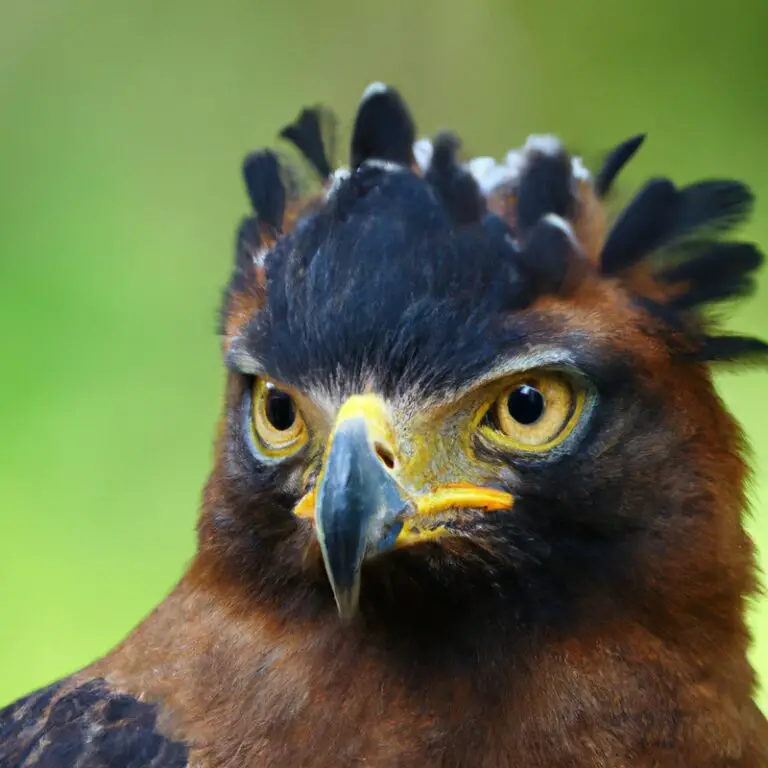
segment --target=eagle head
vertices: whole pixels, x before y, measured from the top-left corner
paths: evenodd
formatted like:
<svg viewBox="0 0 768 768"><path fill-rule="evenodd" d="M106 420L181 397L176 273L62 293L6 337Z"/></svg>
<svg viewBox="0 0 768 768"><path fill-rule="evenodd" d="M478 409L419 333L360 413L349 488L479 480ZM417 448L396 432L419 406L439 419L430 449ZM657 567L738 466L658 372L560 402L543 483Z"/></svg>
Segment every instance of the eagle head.
<svg viewBox="0 0 768 768"><path fill-rule="evenodd" d="M208 487L199 536L209 564L281 608L316 616L335 609L344 620L406 617L412 627L463 611L492 621L502 610L523 621L554 621L597 604L665 612L701 607L714 611L750 585L751 550L741 524L744 476L740 432L714 391L709 364L764 354L768 346L754 339L720 333L703 308L746 292L762 256L753 244L718 239L743 221L751 208L751 193L738 181L708 180L680 188L667 178L653 178L619 214L608 216L606 202L615 176L643 142L640 135L617 146L594 176L552 136L533 136L503 159L460 159L458 138L451 134L417 140L413 119L396 89L377 84L366 90L355 120L348 168L333 169L330 112L307 109L281 135L301 150L323 181L315 193L271 150L248 156L243 172L254 211L239 227L234 272L225 292L221 331L229 380L214 472Z"/></svg>

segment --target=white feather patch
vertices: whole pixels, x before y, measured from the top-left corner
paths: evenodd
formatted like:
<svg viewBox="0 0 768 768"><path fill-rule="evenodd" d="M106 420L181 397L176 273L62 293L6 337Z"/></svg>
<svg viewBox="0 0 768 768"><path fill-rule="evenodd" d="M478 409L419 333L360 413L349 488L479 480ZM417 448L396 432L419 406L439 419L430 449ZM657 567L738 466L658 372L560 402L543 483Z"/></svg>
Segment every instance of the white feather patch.
<svg viewBox="0 0 768 768"><path fill-rule="evenodd" d="M548 213L543 218L544 222L551 226L555 227L563 232L569 240L576 251L580 251L581 249L580 245L573 229L567 221L561 217L553 213Z"/></svg>
<svg viewBox="0 0 768 768"><path fill-rule="evenodd" d="M428 169L433 155L433 146L432 141L426 138L422 138L414 142L412 149L415 160L421 171L425 173Z"/></svg>
<svg viewBox="0 0 768 768"><path fill-rule="evenodd" d="M255 251L251 251L252 260L254 265L257 269L263 267L265 262L266 257L269 252L269 248L263 246Z"/></svg>
<svg viewBox="0 0 768 768"><path fill-rule="evenodd" d="M515 170L510 168L506 164L497 162L493 157L479 157L472 159L466 164L466 168L476 181L483 195L487 196L500 187L515 183L517 176Z"/></svg>
<svg viewBox="0 0 768 768"><path fill-rule="evenodd" d="M330 199L336 192L343 182L347 180L350 176L350 170L345 167L340 167L332 172L330 179L330 183L327 188L326 193L326 199Z"/></svg>
<svg viewBox="0 0 768 768"><path fill-rule="evenodd" d="M543 219L548 225L553 226L559 229L571 239L575 239L573 231L567 221L557 214L549 213L544 215Z"/></svg>
<svg viewBox="0 0 768 768"><path fill-rule="evenodd" d="M387 92L389 90L386 84L377 81L370 84L366 87L362 95L360 102L361 105L374 96Z"/></svg>
<svg viewBox="0 0 768 768"><path fill-rule="evenodd" d="M525 164L525 155L523 150L515 149L508 152L505 157L504 162L505 166L512 172L514 173L516 178L519 176Z"/></svg>
<svg viewBox="0 0 768 768"><path fill-rule="evenodd" d="M377 168L390 172L401 172L407 168L401 164L387 160L376 158L372 158L364 161L361 165L366 167Z"/></svg>
<svg viewBox="0 0 768 768"><path fill-rule="evenodd" d="M539 135L530 135L526 140L523 150L525 152L539 152L546 155L555 156L563 152L563 145L557 137L551 134L543 134Z"/></svg>
<svg viewBox="0 0 768 768"><path fill-rule="evenodd" d="M572 174L575 180L586 181L590 180L591 176L590 172L583 162L581 157L576 156L572 158Z"/></svg>

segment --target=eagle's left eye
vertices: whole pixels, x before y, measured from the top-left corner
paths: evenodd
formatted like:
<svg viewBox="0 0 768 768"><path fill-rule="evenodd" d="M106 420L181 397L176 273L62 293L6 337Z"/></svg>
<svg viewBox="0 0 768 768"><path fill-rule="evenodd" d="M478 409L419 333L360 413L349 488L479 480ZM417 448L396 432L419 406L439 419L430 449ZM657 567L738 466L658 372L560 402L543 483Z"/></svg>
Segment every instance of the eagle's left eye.
<svg viewBox="0 0 768 768"><path fill-rule="evenodd" d="M281 458L293 453L305 444L307 437L306 426L300 411L292 395L271 382L260 378L253 384L251 428L254 440L261 450L268 456L275 458Z"/></svg>
<svg viewBox="0 0 768 768"><path fill-rule="evenodd" d="M584 404L584 392L565 376L556 372L540 371L520 376L507 383L502 392L488 408L481 427L483 433L506 449L522 452L543 452L551 449L563 441L577 424Z"/></svg>

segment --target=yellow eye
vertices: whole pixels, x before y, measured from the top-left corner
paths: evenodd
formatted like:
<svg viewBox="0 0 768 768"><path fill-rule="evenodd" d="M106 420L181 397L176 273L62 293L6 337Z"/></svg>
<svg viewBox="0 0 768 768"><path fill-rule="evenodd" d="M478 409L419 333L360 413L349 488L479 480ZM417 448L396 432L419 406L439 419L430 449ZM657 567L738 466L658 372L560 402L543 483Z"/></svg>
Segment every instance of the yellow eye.
<svg viewBox="0 0 768 768"><path fill-rule="evenodd" d="M268 381L257 379L253 387L251 427L255 441L266 455L277 458L292 454L305 444L307 437L306 425L292 395Z"/></svg>
<svg viewBox="0 0 768 768"><path fill-rule="evenodd" d="M556 373L540 372L519 377L506 387L500 397L491 405L481 428L485 434L509 449L525 452L542 452L552 449L563 441L578 423L584 405L585 395L583 390L577 390L567 378Z"/></svg>

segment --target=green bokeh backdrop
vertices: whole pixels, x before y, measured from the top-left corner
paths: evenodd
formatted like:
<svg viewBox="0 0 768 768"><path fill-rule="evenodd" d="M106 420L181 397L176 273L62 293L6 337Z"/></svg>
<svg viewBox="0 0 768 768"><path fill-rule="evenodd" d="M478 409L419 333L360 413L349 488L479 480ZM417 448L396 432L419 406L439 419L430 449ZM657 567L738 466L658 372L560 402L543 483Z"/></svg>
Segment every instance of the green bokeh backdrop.
<svg viewBox="0 0 768 768"><path fill-rule="evenodd" d="M611 0L392 0L388 3L230 0L0 0L0 433L0 704L89 662L123 637L170 589L193 551L195 514L208 467L223 378L214 330L216 305L229 269L235 224L247 208L238 165L246 150L267 144L303 104L325 101L349 119L365 84L377 78L399 84L426 132L450 125L462 131L469 150L500 155L530 132L556 131L589 158L632 133L649 131L649 142L622 179L628 191L652 173L670 173L680 183L706 175L734 175L751 182L761 200L768 201L768 154L764 146L768 114L768 4L763 0L647 0L643 3ZM768 554L768 441L764 397L768 373L750 372L720 379L727 402L746 425L755 448L754 515L750 525L763 551ZM732 326L768 336L767 281L763 277L760 296L731 315ZM768 676L768 600L754 610L755 661L763 677ZM763 202L747 234L768 247L768 212Z"/></svg>

